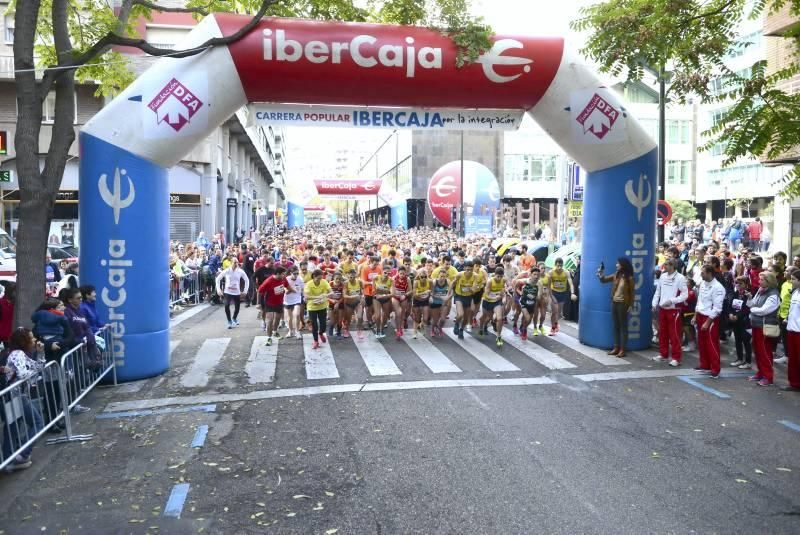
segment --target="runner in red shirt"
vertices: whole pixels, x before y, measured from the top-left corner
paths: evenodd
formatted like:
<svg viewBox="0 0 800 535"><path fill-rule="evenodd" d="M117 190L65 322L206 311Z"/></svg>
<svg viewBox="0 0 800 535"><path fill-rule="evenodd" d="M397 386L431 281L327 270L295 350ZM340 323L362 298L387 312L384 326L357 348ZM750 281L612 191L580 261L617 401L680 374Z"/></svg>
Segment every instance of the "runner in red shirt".
<svg viewBox="0 0 800 535"><path fill-rule="evenodd" d="M333 276L337 268L337 264L331 260L331 256L329 252L326 251L323 255L323 260L318 267L320 269L323 271L325 277L329 282L333 280Z"/></svg>
<svg viewBox="0 0 800 535"><path fill-rule="evenodd" d="M268 339L266 345L272 345L272 337L274 332L276 338L281 339L278 330L278 326L283 314L283 304L284 294L294 292L285 277L286 270L282 267L277 267L274 274L265 280L258 289L265 315L266 327Z"/></svg>
<svg viewBox="0 0 800 535"><path fill-rule="evenodd" d="M397 273L393 278L394 282L394 292L392 296L392 301L395 314L396 333L397 337L403 336L403 328L405 323L405 319L409 311L409 298L411 285L404 265L396 269Z"/></svg>

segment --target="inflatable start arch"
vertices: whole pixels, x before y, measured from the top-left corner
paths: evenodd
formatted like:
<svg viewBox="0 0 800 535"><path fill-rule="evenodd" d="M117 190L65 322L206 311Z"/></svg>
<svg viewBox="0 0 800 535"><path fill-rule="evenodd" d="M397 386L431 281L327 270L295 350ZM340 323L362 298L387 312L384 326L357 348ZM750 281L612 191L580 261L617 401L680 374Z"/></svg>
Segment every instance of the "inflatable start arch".
<svg viewBox="0 0 800 535"><path fill-rule="evenodd" d="M167 171L240 107L251 102L526 110L588 174L585 188L583 260L580 325L580 341L597 347L611 347L609 288L601 286L593 276L601 261L612 267L617 256L630 256L636 271L636 300L630 316L630 349L649 347L651 332L651 300L657 194L656 179L656 145L614 95L584 66L565 53L563 38L497 37L491 49L476 63L457 70L455 44L439 33L418 27L321 22L292 19L266 19L241 40L229 46L213 48L186 59L161 59L84 126L80 135L81 278L97 285L101 311L112 325L120 379L133 380L160 374L169 368L168 268L169 197ZM250 17L221 14L207 17L188 35L184 47L198 46L211 37L230 35L247 23Z"/></svg>

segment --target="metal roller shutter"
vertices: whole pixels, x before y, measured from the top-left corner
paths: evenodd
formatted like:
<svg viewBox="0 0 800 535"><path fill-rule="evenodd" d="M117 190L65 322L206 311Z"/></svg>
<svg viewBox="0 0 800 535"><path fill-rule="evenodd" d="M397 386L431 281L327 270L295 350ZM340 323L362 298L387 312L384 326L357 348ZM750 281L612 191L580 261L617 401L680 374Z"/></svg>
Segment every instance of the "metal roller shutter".
<svg viewBox="0 0 800 535"><path fill-rule="evenodd" d="M200 220L200 206L186 205L170 205L170 240L178 240L184 243L190 242L195 240L199 232Z"/></svg>

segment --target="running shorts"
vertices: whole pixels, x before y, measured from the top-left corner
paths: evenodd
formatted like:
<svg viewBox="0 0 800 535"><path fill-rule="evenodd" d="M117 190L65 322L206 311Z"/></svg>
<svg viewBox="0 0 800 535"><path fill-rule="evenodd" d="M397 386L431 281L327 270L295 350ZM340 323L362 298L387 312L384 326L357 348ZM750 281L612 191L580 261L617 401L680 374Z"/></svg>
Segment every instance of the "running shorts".
<svg viewBox="0 0 800 535"><path fill-rule="evenodd" d="M563 304L567 302L570 298L570 294L568 291L562 292L553 291L552 294L557 303Z"/></svg>
<svg viewBox="0 0 800 535"><path fill-rule="evenodd" d="M422 301L414 299L412 305L415 308L420 308L429 306L429 302L427 301Z"/></svg>
<svg viewBox="0 0 800 535"><path fill-rule="evenodd" d="M471 296L466 296L456 295L454 296L455 302L459 302L465 307L471 307L473 303L473 297Z"/></svg>
<svg viewBox="0 0 800 535"><path fill-rule="evenodd" d="M499 301L493 302L483 301L481 307L482 305L483 310L488 311L486 312L491 312L497 307L502 305L502 301L500 299Z"/></svg>
<svg viewBox="0 0 800 535"><path fill-rule="evenodd" d="M265 311L269 313L282 313L283 311L283 305L274 306L270 305L266 305L265 307Z"/></svg>

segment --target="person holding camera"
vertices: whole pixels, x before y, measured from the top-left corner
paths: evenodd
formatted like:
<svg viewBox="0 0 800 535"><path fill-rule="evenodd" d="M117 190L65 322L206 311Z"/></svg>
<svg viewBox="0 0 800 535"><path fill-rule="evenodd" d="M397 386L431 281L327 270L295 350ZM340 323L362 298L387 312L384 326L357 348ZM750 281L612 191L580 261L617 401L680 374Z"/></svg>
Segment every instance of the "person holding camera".
<svg viewBox="0 0 800 535"><path fill-rule="evenodd" d="M633 269L630 261L624 257L619 257L616 263L614 275L605 276L603 262L597 272L597 277L603 283L613 282L611 294L614 343L614 348L607 354L624 358L628 339L628 313L634 301L634 288Z"/></svg>

